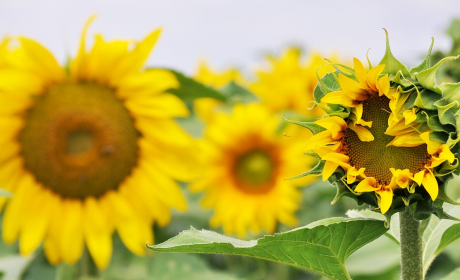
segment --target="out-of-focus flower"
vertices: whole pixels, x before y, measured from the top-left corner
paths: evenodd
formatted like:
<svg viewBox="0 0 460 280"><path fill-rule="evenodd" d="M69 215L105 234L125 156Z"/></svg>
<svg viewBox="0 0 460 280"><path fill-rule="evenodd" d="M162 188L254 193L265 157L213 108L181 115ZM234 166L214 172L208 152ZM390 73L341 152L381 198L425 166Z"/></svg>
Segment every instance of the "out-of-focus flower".
<svg viewBox="0 0 460 280"><path fill-rule="evenodd" d="M230 83L233 82L240 85L246 85L247 83L246 79L243 76L240 71L235 68L228 68L222 71L218 71L211 68L207 62L201 61L195 73L193 78L197 81L205 85L215 89L221 89L226 86ZM216 99L212 98L200 98L194 101L194 110L199 117L205 120L209 120L213 117L214 113L222 104L222 102Z"/></svg>
<svg viewBox="0 0 460 280"><path fill-rule="evenodd" d="M7 203L4 212L2 234L5 242L11 243L18 239L21 254L25 255L35 250L44 239L44 251L51 264L61 262L74 263L81 257L85 243L98 268L107 268L112 252L112 234L115 229L128 249L139 256L145 254L145 243L153 241L151 226L154 221L161 225L168 224L171 215L170 207L185 211L186 201L175 179L188 181L193 175L189 167L191 139L172 118L188 116L188 110L179 98L164 91L179 86L174 75L164 70L141 70L161 31L154 31L141 41L135 43L125 40L105 41L101 35L96 35L94 45L88 50L85 43L87 29L91 21L85 26L77 55L71 61L68 69L60 67L53 55L36 41L22 37L10 39L7 43L6 66L0 69L0 99L2 103L0 121L2 150L0 154L0 185L15 194ZM0 206L6 202L0 197Z"/></svg>
<svg viewBox="0 0 460 280"><path fill-rule="evenodd" d="M217 113L205 129L205 138L202 144L202 154L204 165L203 177L189 186L191 190L205 193L202 203L203 207L214 210L214 214L210 222L213 227L222 226L225 233L230 234L235 233L243 237L249 232L256 234L262 229L270 233L275 231L277 221L292 227L297 223L295 212L299 207L300 193L297 187L306 185L314 179L306 176L303 180L285 180L316 161L300 155L304 143L299 141L286 145L282 140L286 138L279 131L279 126L282 119L260 104L253 104L247 105L237 104L230 115L223 113Z"/></svg>
<svg viewBox="0 0 460 280"><path fill-rule="evenodd" d="M292 47L286 49L279 58L270 55L267 58L269 65L268 69L261 69L255 72L256 80L250 84L249 90L261 98L264 103L272 110L276 112L292 110L308 118L321 116L323 113L318 108L311 111L305 109L314 106L314 90L318 82L317 76L322 77L327 73L335 70L333 66L328 63L319 53L311 52L304 62L301 50L297 48ZM330 58L336 62L336 55Z"/></svg>
<svg viewBox="0 0 460 280"><path fill-rule="evenodd" d="M451 84L435 85L435 72L441 63L452 58L445 58L438 64L429 69L430 52L421 65L409 70L392 56L387 41L387 51L379 65L374 67L370 65L368 72L358 59L354 58L354 69L349 68L331 74L323 79L320 87L323 94L320 100L331 107L324 107L329 115L312 123L303 123L305 127L310 127L315 135L309 139L306 149L315 153L322 161L315 169L315 173L322 173L323 180L329 179L345 192L351 192L363 201L379 207L382 213L386 213L393 206L397 212L403 201L407 205L425 199L427 204L419 203L416 207L424 207L437 199L445 184L458 165L457 132L458 117L453 109L458 103L460 84ZM397 197L399 203L393 203ZM443 194L442 199L447 199Z"/></svg>

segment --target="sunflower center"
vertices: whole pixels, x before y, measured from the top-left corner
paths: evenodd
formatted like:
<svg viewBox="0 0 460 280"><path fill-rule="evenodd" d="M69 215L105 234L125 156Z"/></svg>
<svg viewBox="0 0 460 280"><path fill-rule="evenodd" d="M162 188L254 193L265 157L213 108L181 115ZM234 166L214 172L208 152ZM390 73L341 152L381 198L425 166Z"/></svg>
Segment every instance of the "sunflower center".
<svg viewBox="0 0 460 280"><path fill-rule="evenodd" d="M235 165L235 174L239 184L243 186L245 190L254 191L258 191L265 190L272 180L274 171L274 163L271 157L267 152L260 150L254 150L244 154L237 158Z"/></svg>
<svg viewBox="0 0 460 280"><path fill-rule="evenodd" d="M390 168L401 169L409 169L413 174L423 169L430 156L427 152L427 147L425 144L414 147L404 147L386 146L395 138L384 133L388 126L388 118L390 114L389 99L386 97L373 96L363 102L363 119L366 121L372 121L372 127L368 128L374 137L374 141L368 142L361 142L355 132L350 129L346 130L343 142L345 149L345 153L349 156L351 165L358 169L365 168L365 174L370 177L374 177L379 184L389 185L392 175Z"/></svg>
<svg viewBox="0 0 460 280"><path fill-rule="evenodd" d="M25 126L19 135L19 141L22 147L22 155L24 159L25 168L31 172L39 183L63 197L77 199L83 199L89 196L100 197L109 190L116 189L130 173L137 163L138 153L137 139L140 135L134 126L134 121L120 100L115 97L114 90L93 83L65 83L52 86L41 96L37 99L35 105L25 113Z"/></svg>

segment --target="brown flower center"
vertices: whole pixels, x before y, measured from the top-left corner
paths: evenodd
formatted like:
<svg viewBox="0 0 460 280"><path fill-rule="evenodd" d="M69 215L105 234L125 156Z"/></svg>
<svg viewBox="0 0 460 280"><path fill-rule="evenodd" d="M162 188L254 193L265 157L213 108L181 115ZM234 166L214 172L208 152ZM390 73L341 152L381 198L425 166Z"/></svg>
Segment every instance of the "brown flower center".
<svg viewBox="0 0 460 280"><path fill-rule="evenodd" d="M115 97L114 90L91 83L65 83L52 86L41 96L37 99L35 105L27 111L24 117L25 125L18 138L21 145L25 168L31 172L39 183L63 197L77 199L83 199L89 196L100 197L109 190L117 188L131 172L137 163L138 153L137 139L140 135L134 126L134 121L120 100Z"/></svg>
<svg viewBox="0 0 460 280"><path fill-rule="evenodd" d="M404 147L386 146L395 138L384 133L388 126L388 118L390 114L389 99L384 96L380 97L376 95L371 97L363 102L363 119L366 121L372 121L372 127L368 129L374 137L374 141L368 142L364 142L360 141L356 133L350 129L346 129L342 142L345 148L345 153L350 159L350 164L356 168L365 168L365 176L374 177L379 184L388 185L392 179L392 174L389 168L402 169L408 169L413 173L420 171L428 161L430 156L427 152L427 147L425 144L414 147Z"/></svg>

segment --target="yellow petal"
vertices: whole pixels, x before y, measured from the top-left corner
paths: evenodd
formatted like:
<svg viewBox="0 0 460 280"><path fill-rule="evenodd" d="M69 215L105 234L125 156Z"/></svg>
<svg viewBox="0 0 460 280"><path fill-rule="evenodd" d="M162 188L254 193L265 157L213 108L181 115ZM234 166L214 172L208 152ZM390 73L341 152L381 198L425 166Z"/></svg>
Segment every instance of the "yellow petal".
<svg viewBox="0 0 460 280"><path fill-rule="evenodd" d="M383 70L385 66L386 65L377 65L377 66L369 70L369 71L367 75L368 76L367 81L369 86L372 90L377 92L378 91L377 84L376 86L378 77Z"/></svg>
<svg viewBox="0 0 460 280"><path fill-rule="evenodd" d="M354 126L356 125L351 124L350 126L349 124L349 128L355 132L361 141L365 142L369 142L374 140L374 137L370 131L363 127L358 125Z"/></svg>
<svg viewBox="0 0 460 280"><path fill-rule="evenodd" d="M379 96L386 95L388 95L390 88L390 86L389 77L387 73L386 75L379 79L376 85L377 89L379 93Z"/></svg>
<svg viewBox="0 0 460 280"><path fill-rule="evenodd" d="M331 144L333 144L338 141L334 139L333 139L330 131L326 130L319 133L309 138L305 148L307 150L311 150L315 149L316 146L323 146Z"/></svg>
<svg viewBox="0 0 460 280"><path fill-rule="evenodd" d="M83 226L82 213L82 202L78 200L65 200L62 204L61 236L59 246L60 250L60 254L63 260L69 264L73 264L79 260L83 251L84 246L83 233L82 224Z"/></svg>
<svg viewBox="0 0 460 280"><path fill-rule="evenodd" d="M426 190L429 194L433 201L436 200L436 199L438 195L438 184L436 179L431 170L428 169L429 172L426 172L423 179L422 184Z"/></svg>
<svg viewBox="0 0 460 280"><path fill-rule="evenodd" d="M333 104L337 104L349 107L353 107L356 106L355 98L354 100L347 92L341 91L335 91L337 92L332 92L325 95L321 100L321 102L323 102Z"/></svg>
<svg viewBox="0 0 460 280"><path fill-rule="evenodd" d="M355 191L358 192L372 192L377 190L378 189L376 179L373 177L366 177L356 186Z"/></svg>
<svg viewBox="0 0 460 280"><path fill-rule="evenodd" d="M162 94L160 95L146 96L141 98L135 99L127 99L124 104L134 115L139 115L147 117L156 118L186 117L190 114L186 106L181 99L174 95L170 94Z"/></svg>
<svg viewBox="0 0 460 280"><path fill-rule="evenodd" d="M326 161L323 170L322 177L323 181L326 181L335 171L339 165L336 163L328 161Z"/></svg>
<svg viewBox="0 0 460 280"><path fill-rule="evenodd" d="M391 188L383 188L376 191L376 192L379 196L379 204L381 211L382 214L385 214L389 209L392 203L393 197L393 192Z"/></svg>
<svg viewBox="0 0 460 280"><path fill-rule="evenodd" d="M27 206L28 210L24 218L24 223L20 235L20 244L19 248L22 255L27 255L36 249L40 244L44 238L51 220L51 217L56 210L57 202L57 198L48 190L41 188Z"/></svg>
<svg viewBox="0 0 460 280"><path fill-rule="evenodd" d="M405 125L407 125L411 123L417 119L417 117L415 113L415 109L411 109L413 110L405 110L403 113L403 115L405 119Z"/></svg>
<svg viewBox="0 0 460 280"><path fill-rule="evenodd" d="M128 75L132 73L135 73L143 66L156 42L161 32L161 29L157 29L149 34L143 41L138 43L132 51L124 56L117 65L113 70L112 68L111 76L113 83L116 83L116 80Z"/></svg>
<svg viewBox="0 0 460 280"><path fill-rule="evenodd" d="M368 87L367 82L367 74L365 69L362 63L357 58L353 58L353 63L356 76L362 88L366 88Z"/></svg>
<svg viewBox="0 0 460 280"><path fill-rule="evenodd" d="M98 268L103 269L107 268L112 254L112 228L106 215L100 207L97 201L92 197L88 197L85 201L83 208L83 233L88 249Z"/></svg>
<svg viewBox="0 0 460 280"><path fill-rule="evenodd" d="M336 140L342 136L341 132L348 127L345 121L341 118L336 116L331 116L333 117L326 117L322 119L315 121L315 124L319 125L325 128L329 131L331 132L332 138Z"/></svg>
<svg viewBox="0 0 460 280"><path fill-rule="evenodd" d="M425 132L421 134L420 133L420 138L422 139L425 144L427 144L427 149L428 153L432 155L436 153L439 149L443 143L438 142L430 140L429 137L430 132Z"/></svg>

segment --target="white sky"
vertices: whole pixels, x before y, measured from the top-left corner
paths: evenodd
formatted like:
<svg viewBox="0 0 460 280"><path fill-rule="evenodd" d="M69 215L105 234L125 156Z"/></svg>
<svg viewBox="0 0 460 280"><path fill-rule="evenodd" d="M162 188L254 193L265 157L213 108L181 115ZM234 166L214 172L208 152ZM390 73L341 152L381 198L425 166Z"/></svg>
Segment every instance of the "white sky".
<svg viewBox="0 0 460 280"><path fill-rule="evenodd" d="M385 39L383 27L389 31L393 54L402 61L413 65L426 53L431 41L431 37L435 37L435 49L449 49L450 40L444 32L453 17L460 17L460 2L456 0L438 0L434 1L418 0L381 1L323 0L310 1L304 0L141 0L82 0L78 1L48 0L0 0L0 35L24 35L38 40L52 51L60 61L64 61L66 56L75 53L84 22L92 13L98 13L98 18L91 27L89 35L100 32L107 38L141 38L157 27L163 27L163 33L149 61L149 66L164 66L191 73L200 58L207 58L214 67L236 65L248 70L261 63L263 52L278 52L290 43L300 45L308 49L321 50L325 53L338 49L344 56L356 56L364 60L367 50L371 48L370 59L377 64L383 55Z"/></svg>

